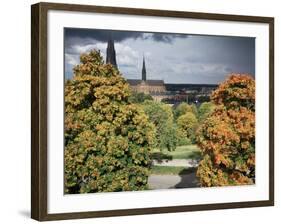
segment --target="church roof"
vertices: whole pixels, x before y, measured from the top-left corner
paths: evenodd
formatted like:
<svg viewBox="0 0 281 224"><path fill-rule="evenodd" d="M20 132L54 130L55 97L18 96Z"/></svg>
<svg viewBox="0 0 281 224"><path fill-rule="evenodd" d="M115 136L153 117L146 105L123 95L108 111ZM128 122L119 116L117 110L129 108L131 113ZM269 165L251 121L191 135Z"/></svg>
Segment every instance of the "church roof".
<svg viewBox="0 0 281 224"><path fill-rule="evenodd" d="M162 80L146 80L145 82L146 84L155 86L156 85L164 85L164 81ZM135 79L127 79L127 82L131 85L137 85L141 83L142 81L143 80Z"/></svg>

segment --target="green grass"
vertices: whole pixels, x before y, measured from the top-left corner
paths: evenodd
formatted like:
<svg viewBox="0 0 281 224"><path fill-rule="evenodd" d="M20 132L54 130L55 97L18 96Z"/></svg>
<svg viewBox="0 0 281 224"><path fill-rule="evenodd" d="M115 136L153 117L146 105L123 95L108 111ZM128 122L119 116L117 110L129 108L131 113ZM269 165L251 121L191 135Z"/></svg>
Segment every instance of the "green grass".
<svg viewBox="0 0 281 224"><path fill-rule="evenodd" d="M191 168L181 167L165 166L153 166L151 170L151 174L164 175L179 175L188 174L195 171L195 168Z"/></svg>
<svg viewBox="0 0 281 224"><path fill-rule="evenodd" d="M169 160L174 159L200 159L201 155L200 150L197 146L198 145L187 145L183 146L179 146L173 151L164 150L160 151L159 149L154 149L152 154L152 158L159 159L165 159Z"/></svg>
<svg viewBox="0 0 281 224"><path fill-rule="evenodd" d="M175 159L189 159L200 160L201 158L201 153L199 148L195 145L186 145L184 146L179 146L173 151L164 150L160 151L160 149L154 149L152 155L151 153L151 158L159 162L172 160ZM162 166L156 165L151 167L151 174L164 175L179 175L186 174L192 172L194 172L196 168L190 168L175 166Z"/></svg>
<svg viewBox="0 0 281 224"><path fill-rule="evenodd" d="M200 157L201 154L199 148L198 149L197 145L187 145L185 146L180 146L175 149L175 151L170 152L166 151L166 153L170 154L173 158L174 159L195 159L199 157Z"/></svg>

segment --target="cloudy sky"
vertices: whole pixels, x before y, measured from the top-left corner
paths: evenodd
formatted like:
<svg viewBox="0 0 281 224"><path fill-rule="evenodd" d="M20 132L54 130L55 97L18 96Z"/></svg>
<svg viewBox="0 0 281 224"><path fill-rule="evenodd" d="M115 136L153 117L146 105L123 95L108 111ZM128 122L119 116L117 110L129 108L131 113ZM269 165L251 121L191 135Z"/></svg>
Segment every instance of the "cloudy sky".
<svg viewBox="0 0 281 224"><path fill-rule="evenodd" d="M179 34L118 31L87 29L81 29L65 28L65 75L66 79L72 78L73 74L72 70L75 65L79 64L79 55L94 49L99 49L105 59L105 57L108 38L112 38L115 42L115 46L118 68L127 79L141 79L141 69L143 56L146 58L147 79L160 79L165 81L165 83L183 83L206 84L216 84L224 80L227 74L234 72L237 73L249 73L255 76L255 39L246 37L205 36L188 34L186 35Z"/></svg>

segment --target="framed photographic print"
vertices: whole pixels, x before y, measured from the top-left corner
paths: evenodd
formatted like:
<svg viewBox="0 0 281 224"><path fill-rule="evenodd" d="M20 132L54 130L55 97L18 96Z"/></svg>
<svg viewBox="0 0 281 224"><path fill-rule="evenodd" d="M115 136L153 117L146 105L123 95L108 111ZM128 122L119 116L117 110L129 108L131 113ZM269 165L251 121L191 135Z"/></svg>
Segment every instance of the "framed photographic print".
<svg viewBox="0 0 281 224"><path fill-rule="evenodd" d="M32 5L32 145L32 199L31 218L41 221L67 219L192 211L231 208L270 206L274 205L274 18L158 10L46 3Z"/></svg>

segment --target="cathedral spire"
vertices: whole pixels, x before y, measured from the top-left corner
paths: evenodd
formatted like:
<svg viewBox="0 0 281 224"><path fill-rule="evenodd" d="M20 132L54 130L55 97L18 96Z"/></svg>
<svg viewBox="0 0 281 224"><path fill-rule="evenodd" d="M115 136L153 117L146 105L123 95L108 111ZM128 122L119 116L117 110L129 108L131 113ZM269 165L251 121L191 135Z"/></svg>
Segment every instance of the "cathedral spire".
<svg viewBox="0 0 281 224"><path fill-rule="evenodd" d="M145 62L145 58L143 55L143 59L142 72L142 81L146 81L146 69Z"/></svg>
<svg viewBox="0 0 281 224"><path fill-rule="evenodd" d="M114 40L110 37L108 41L106 58L106 63L110 63L111 64L117 68L116 55L114 44Z"/></svg>

